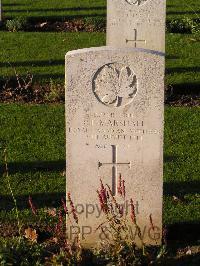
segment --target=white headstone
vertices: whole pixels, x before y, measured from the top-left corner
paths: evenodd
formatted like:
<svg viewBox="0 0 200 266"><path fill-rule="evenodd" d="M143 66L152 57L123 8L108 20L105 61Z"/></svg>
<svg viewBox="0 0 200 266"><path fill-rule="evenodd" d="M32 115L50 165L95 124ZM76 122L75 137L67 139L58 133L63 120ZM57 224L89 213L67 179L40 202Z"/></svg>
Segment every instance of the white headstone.
<svg viewBox="0 0 200 266"><path fill-rule="evenodd" d="M86 49L68 52L66 56L66 156L67 166L66 170L67 184L67 192L71 193L72 200L79 214L79 226L81 237L81 241L84 245L95 246L101 239L99 230L95 231L99 224L105 220L104 214L99 215L98 198L96 191L99 186L100 178L111 187L114 195L118 200L117 184L120 173L125 180L126 192L126 200L132 198L139 204L137 216L139 225L144 235L144 242L148 244L160 244L162 232L162 207L163 165L163 112L164 78L164 57L162 53L154 52L149 50L128 48L122 49L107 47ZM156 229L156 238L150 230L149 217L151 213ZM68 220L68 233L72 238L73 228Z"/></svg>
<svg viewBox="0 0 200 266"><path fill-rule="evenodd" d="M165 52L165 30L166 8L166 0L107 0L107 45L115 47L129 47L142 48Z"/></svg>

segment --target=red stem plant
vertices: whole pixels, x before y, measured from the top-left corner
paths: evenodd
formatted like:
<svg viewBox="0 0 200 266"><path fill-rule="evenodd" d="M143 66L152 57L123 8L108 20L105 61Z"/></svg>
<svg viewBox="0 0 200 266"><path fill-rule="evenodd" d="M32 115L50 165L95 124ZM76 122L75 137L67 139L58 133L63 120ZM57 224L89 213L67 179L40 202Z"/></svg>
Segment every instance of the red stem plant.
<svg viewBox="0 0 200 266"><path fill-rule="evenodd" d="M113 193L109 185L107 183L105 186L100 178L100 187L97 191L100 206L102 211L106 217L106 221L100 224L96 230L100 230L104 235L108 245L111 245L113 249L118 248L120 250L125 244L125 246L129 245L135 248L137 247L135 240L130 238L130 225L135 231L135 237L139 238L143 250L143 254L145 254L145 247L140 227L137 223L137 219L133 199L126 201L126 192L125 181L120 174L118 183L117 187L117 191L118 195L117 198ZM129 213L125 210L123 208L127 202L130 204L130 209ZM153 230L154 228L153 222L152 215L149 216L150 221L150 225ZM119 199L122 199L123 203L122 205L116 201L119 195ZM107 236L109 232L109 237ZM113 245L110 243L113 242Z"/></svg>
<svg viewBox="0 0 200 266"><path fill-rule="evenodd" d="M75 222L76 222L77 225L78 223L78 216L75 208L74 205L73 201L72 201L70 192L69 191L67 195L71 210L71 213Z"/></svg>
<svg viewBox="0 0 200 266"><path fill-rule="evenodd" d="M33 214L36 215L37 214L37 210L34 204L33 203L31 196L29 196L29 198L28 202L30 207Z"/></svg>

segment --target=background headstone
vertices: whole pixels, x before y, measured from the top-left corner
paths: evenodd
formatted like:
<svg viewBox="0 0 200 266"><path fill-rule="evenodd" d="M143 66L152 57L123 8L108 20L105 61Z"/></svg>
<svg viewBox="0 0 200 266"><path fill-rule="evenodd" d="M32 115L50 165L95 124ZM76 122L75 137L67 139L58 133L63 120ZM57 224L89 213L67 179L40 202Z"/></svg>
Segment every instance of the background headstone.
<svg viewBox="0 0 200 266"><path fill-rule="evenodd" d="M160 244L162 232L162 190L163 182L162 178L163 172L163 111L164 77L164 57L162 53L154 52L149 50L128 48L122 49L107 47L71 51L66 54L66 155L67 166L66 170L67 184L67 192L71 193L75 206L78 206L80 232L85 231L89 232L85 240L81 239L84 245L92 245L100 240L98 230L95 234L96 229L104 220L105 216L98 214L98 197L96 191L99 186L99 179L102 178L103 182L109 184L114 194L118 199L117 186L119 174L125 179L126 193L127 199L133 198L134 202L138 201L138 222L142 230L146 230L144 234L144 241L148 244ZM149 235L149 217L151 213L154 224L159 232L156 239ZM88 215L86 212L87 206L91 206L90 211L94 206L94 211Z"/></svg>
<svg viewBox="0 0 200 266"><path fill-rule="evenodd" d="M107 45L115 47L129 47L142 48L165 52L165 31L166 9L166 0L107 0Z"/></svg>

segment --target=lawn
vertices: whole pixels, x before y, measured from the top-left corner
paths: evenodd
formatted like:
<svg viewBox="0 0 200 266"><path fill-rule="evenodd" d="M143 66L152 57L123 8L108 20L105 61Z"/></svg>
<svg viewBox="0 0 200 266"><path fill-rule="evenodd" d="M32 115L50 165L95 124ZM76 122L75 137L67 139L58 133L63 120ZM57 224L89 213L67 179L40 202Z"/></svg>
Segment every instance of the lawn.
<svg viewBox="0 0 200 266"><path fill-rule="evenodd" d="M19 73L24 74L29 71L34 75L35 79L41 83L49 82L51 78L57 82L64 82L64 55L70 50L72 50L87 47L93 47L105 45L105 33L88 33L84 32L80 33L44 33L38 32L34 33L24 32L11 33L7 32L0 32L1 37L0 42L0 46L4 48L0 50L0 55L1 79L8 75L14 75L13 69L9 66L8 61L14 68L15 66ZM166 68L167 73L166 78L168 84L179 84L183 86L196 86L200 81L200 73L199 69L200 57L199 59L200 47L199 42L194 40L191 35L183 34L167 34L167 38L166 47L167 51Z"/></svg>
<svg viewBox="0 0 200 266"><path fill-rule="evenodd" d="M6 32L0 32L1 37L0 42L0 46L5 48L0 50L0 58L1 76L9 75L13 75L13 69L9 66L8 61L14 68L15 66L19 73L24 74L28 71L32 73L37 81L42 82L48 82L52 79L58 82L62 81L64 84L64 58L67 51L87 47L100 46L105 44L105 35L102 33L47 33L35 32L37 33L23 32L12 33Z"/></svg>
<svg viewBox="0 0 200 266"><path fill-rule="evenodd" d="M199 19L200 17L200 2L197 0L186 0L188 1L182 0L167 0L167 19L178 18L189 17L195 19Z"/></svg>
<svg viewBox="0 0 200 266"><path fill-rule="evenodd" d="M48 0L14 0L16 1L10 0L3 0L2 2L4 7L5 17L10 18L22 16L25 16L33 20L43 20L47 18L52 20L57 19L55 20L60 20L72 18L99 17L104 16L105 18L106 12L106 0L95 0L97 1L89 0L64 0L60 1Z"/></svg>
<svg viewBox="0 0 200 266"><path fill-rule="evenodd" d="M87 47L93 47L105 45L105 33L93 33L81 32L77 33L47 32L20 32L10 33L12 32L0 31L0 65L1 71L0 76L0 80L4 80L9 76L14 76L13 67L21 74L32 73L34 77L34 81L38 83L49 83L51 79L59 83L64 83L64 57L67 51ZM190 34L168 33L166 37L166 81L168 85L172 85L176 90L198 90L198 84L200 81L200 75L199 66L200 60L199 56L200 52L199 35ZM15 1L3 1L4 13L5 17L25 16L38 20L39 16L43 21L50 17L63 20L69 17L83 16L85 18L92 16L97 18L103 16L105 19L106 11L106 3L104 0L94 1L84 0L86 1L73 1L69 0L61 1L51 1L53 0L41 1L21 0ZM196 18L200 11L200 4L195 0L186 1L180 0L168 0L167 19L177 18L181 16Z"/></svg>
<svg viewBox="0 0 200 266"><path fill-rule="evenodd" d="M60 1L48 0L44 1L38 0L2 0L6 17L11 18L21 16L25 16L36 20L39 19L49 18L54 19L64 19L74 17L86 17L93 16L91 17L100 16L106 16L106 0L95 0L97 1L89 0L64 0ZM175 17L190 17L196 19L198 19L200 15L200 4L198 0L167 0L167 18L171 19Z"/></svg>

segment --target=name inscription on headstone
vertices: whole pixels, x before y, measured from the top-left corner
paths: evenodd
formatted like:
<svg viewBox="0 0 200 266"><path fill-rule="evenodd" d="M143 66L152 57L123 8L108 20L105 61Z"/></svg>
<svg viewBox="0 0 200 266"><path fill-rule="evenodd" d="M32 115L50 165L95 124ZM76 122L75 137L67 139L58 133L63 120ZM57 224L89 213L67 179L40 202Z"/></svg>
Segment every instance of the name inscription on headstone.
<svg viewBox="0 0 200 266"><path fill-rule="evenodd" d="M91 117L90 123L87 127L88 120L83 121L84 126L80 126L75 128L68 128L69 133L74 133L78 134L86 133L88 139L93 139L101 141L110 140L122 140L127 141L134 140L138 141L143 139L145 135L150 134L161 134L160 130L146 128L143 121L138 121L134 119L135 115L133 114L122 114L121 118L118 114L116 119L116 114L111 112L112 113L100 113L86 114Z"/></svg>

